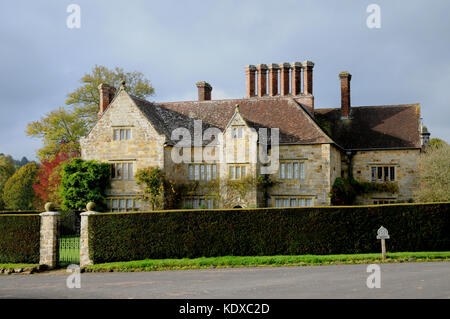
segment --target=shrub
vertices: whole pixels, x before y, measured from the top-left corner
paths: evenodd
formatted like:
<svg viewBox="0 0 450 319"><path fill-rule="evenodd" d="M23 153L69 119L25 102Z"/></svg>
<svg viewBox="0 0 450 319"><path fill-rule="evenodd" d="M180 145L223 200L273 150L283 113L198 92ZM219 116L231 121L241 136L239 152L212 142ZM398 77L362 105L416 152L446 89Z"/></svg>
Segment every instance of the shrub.
<svg viewBox="0 0 450 319"><path fill-rule="evenodd" d="M352 205L358 195L376 192L398 193L399 189L398 184L394 182L360 182L352 177L346 178L340 177L336 178L330 193L331 201L332 205Z"/></svg>
<svg viewBox="0 0 450 319"><path fill-rule="evenodd" d="M294 208L270 208L260 209L176 211L136 213L118 213L94 215L89 217L89 234L90 256L95 263L134 260L150 258L185 258L222 256L269 255L335 254L354 253L374 253L380 251L380 242L376 238L376 233L381 224L388 229L391 237L387 242L388 251L437 251L450 249L450 203L443 204L412 204L377 206Z"/></svg>
<svg viewBox="0 0 450 319"><path fill-rule="evenodd" d="M22 215L0 214L0 263L39 263L40 235L40 215Z"/></svg>
<svg viewBox="0 0 450 319"><path fill-rule="evenodd" d="M96 203L100 211L105 208L106 189L110 184L110 165L105 163L99 163L96 161L85 161L79 158L75 158L63 166L63 170L61 182L61 195L63 199L62 205L64 210L81 210L85 209L87 203L91 201Z"/></svg>

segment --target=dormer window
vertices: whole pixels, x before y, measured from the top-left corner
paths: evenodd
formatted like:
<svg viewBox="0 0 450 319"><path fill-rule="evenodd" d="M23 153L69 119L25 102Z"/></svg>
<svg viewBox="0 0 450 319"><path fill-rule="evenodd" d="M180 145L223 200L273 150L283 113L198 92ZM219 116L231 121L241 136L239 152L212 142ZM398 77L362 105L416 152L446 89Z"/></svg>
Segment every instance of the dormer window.
<svg viewBox="0 0 450 319"><path fill-rule="evenodd" d="M233 139L242 138L243 136L243 127L234 127L232 130L232 135Z"/></svg>
<svg viewBox="0 0 450 319"><path fill-rule="evenodd" d="M131 140L132 136L131 128L117 128L113 129L113 140Z"/></svg>

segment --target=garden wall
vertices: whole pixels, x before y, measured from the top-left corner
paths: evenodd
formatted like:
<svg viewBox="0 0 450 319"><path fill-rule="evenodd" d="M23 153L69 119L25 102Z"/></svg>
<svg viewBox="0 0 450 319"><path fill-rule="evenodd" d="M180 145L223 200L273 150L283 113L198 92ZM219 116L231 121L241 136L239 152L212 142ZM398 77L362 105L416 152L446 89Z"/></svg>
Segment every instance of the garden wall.
<svg viewBox="0 0 450 319"><path fill-rule="evenodd" d="M107 213L89 216L88 228L89 244L89 256L94 263L134 260L150 258L174 258L210 256L281 255L368 253L380 252L380 241L376 239L377 230L381 226L388 228L391 239L387 240L387 251L437 251L450 250L450 203L436 203L434 204L399 204L378 206L288 208L239 209L235 210L193 210L129 213Z"/></svg>

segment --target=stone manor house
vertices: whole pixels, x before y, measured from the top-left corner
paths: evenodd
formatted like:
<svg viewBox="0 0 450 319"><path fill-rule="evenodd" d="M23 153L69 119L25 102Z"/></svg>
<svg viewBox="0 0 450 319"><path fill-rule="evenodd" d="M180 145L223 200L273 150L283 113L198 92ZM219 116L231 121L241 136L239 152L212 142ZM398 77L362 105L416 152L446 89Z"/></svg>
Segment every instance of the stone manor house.
<svg viewBox="0 0 450 319"><path fill-rule="evenodd" d="M377 204L409 201L416 186L417 160L422 148L428 145L430 135L421 122L420 104L412 104L377 106L352 106L350 102L350 83L352 76L347 72L340 72L341 104L339 108L315 108L313 90L313 62L247 65L246 70L246 98L215 100L211 98L212 86L204 81L197 83L198 101L152 102L128 94L124 82L118 90L106 84L99 85L100 100L98 121L86 137L81 139L81 157L86 160L94 159L112 164L111 188L107 190L110 211L125 211L149 209L148 204L140 203L137 196L139 189L133 177L138 169L153 166L159 166L168 178L179 184L186 184L189 190L179 201L177 208L208 208L324 206L330 204L330 192L336 178L352 176L360 182L395 183L399 187L397 192L372 193L361 195L356 199L359 204ZM263 187L255 181L264 177L272 182ZM262 169L272 167L269 174Z"/></svg>

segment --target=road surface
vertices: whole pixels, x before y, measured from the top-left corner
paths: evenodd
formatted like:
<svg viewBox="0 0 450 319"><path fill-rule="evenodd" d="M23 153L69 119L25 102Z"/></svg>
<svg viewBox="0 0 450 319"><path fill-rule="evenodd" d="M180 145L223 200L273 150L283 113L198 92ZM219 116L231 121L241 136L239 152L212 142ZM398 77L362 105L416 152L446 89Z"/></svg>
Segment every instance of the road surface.
<svg viewBox="0 0 450 319"><path fill-rule="evenodd" d="M171 271L115 273L81 273L81 288L67 288L66 281L68 275L64 271L27 275L0 275L0 298L215 298L249 299L256 298L408 298L450 298L450 262L418 262L414 263L381 264L381 288L369 289L365 283L370 273L366 272L368 265L307 266L309 267L272 267Z"/></svg>

